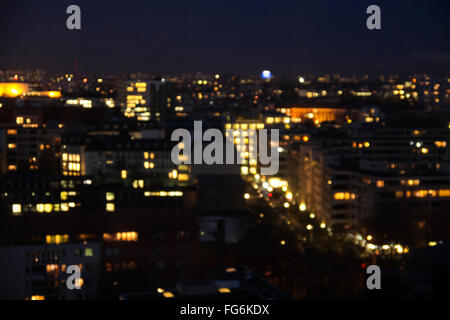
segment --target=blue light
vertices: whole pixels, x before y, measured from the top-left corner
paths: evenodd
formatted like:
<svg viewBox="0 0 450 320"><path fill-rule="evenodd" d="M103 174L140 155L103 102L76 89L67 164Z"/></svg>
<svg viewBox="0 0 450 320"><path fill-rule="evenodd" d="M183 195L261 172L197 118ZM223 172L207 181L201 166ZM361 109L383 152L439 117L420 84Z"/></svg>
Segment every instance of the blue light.
<svg viewBox="0 0 450 320"><path fill-rule="evenodd" d="M262 70L261 77L264 79L270 79L272 76L271 72L268 70L264 70L263 72Z"/></svg>

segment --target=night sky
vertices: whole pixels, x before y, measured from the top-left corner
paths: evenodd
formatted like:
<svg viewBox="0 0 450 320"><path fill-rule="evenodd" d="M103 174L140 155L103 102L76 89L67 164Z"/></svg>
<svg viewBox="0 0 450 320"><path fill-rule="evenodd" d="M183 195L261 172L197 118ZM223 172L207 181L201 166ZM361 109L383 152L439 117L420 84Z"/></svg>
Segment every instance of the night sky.
<svg viewBox="0 0 450 320"><path fill-rule="evenodd" d="M105 1L85 0L31 1L15 0L0 2L0 69L43 69L54 72L73 72L73 60L78 60L80 73L119 74L140 71L155 74L178 74L186 72L235 72L243 74L259 74L262 69L269 69L276 75L287 75L331 73L373 75L395 73L405 74L424 71L450 73L449 1L423 0L402 0L376 1L354 0L279 1L227 0L222 1L152 0ZM82 14L82 31L71 31L66 28L66 7L71 4L80 5ZM366 7L374 3L381 7L382 30L371 31L366 28Z"/></svg>

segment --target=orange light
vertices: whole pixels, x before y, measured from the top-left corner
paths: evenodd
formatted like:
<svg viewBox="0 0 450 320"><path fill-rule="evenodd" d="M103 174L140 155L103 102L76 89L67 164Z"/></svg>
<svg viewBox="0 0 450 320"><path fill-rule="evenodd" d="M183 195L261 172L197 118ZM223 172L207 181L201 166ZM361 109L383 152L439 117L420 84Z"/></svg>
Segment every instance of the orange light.
<svg viewBox="0 0 450 320"><path fill-rule="evenodd" d="M219 288L218 291L220 293L229 293L232 291L228 288Z"/></svg>
<svg viewBox="0 0 450 320"><path fill-rule="evenodd" d="M28 84L22 83L0 83L0 96L12 97L16 97L23 94L28 93Z"/></svg>
<svg viewBox="0 0 450 320"><path fill-rule="evenodd" d="M174 298L174 294L168 291L167 291L163 293L164 298Z"/></svg>

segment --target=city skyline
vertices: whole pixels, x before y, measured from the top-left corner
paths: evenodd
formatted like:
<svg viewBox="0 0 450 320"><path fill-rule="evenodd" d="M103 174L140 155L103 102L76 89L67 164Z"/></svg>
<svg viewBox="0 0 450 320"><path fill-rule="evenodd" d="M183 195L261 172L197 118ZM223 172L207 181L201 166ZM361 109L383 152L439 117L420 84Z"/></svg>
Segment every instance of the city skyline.
<svg viewBox="0 0 450 320"><path fill-rule="evenodd" d="M382 300L427 300L445 298L450 281L450 57L448 1L315 1L160 1L18 1L0 4L0 282L0 300L148 300L147 307L163 309L166 318L201 314L211 317L260 314L281 318L280 309L292 311L298 319L299 301L318 309L310 300L368 300L375 306Z"/></svg>

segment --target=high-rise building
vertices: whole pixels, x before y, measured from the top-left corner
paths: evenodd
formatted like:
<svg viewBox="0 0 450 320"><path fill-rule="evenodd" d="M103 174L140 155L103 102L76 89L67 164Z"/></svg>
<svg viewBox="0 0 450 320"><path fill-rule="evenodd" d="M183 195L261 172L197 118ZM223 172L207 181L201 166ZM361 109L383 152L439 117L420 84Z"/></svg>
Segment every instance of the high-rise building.
<svg viewBox="0 0 450 320"><path fill-rule="evenodd" d="M145 81L124 81L119 84L118 95L118 101L123 113L126 117L135 118L139 121L146 121L159 122L165 119L167 113L169 113L172 107L172 101L173 103L171 85L163 78L159 80Z"/></svg>

